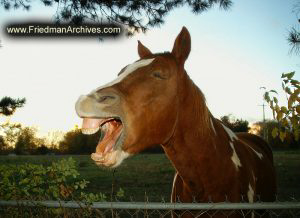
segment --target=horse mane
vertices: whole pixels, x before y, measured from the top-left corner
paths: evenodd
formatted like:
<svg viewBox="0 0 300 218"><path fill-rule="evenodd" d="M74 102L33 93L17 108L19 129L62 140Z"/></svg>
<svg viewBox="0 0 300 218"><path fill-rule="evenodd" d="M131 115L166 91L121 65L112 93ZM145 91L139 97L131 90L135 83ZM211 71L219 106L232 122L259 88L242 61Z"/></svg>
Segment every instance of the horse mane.
<svg viewBox="0 0 300 218"><path fill-rule="evenodd" d="M205 137L210 136L213 132L212 127L210 121L211 117L212 117L210 112L207 106L205 96L201 90L193 81L189 76L185 70L185 74L187 75L187 78L191 84L192 89L190 94L194 97L194 102L193 107L195 108L194 113L194 119L199 121L200 126L198 126L199 130L199 133L201 137Z"/></svg>
<svg viewBox="0 0 300 218"><path fill-rule="evenodd" d="M198 120L200 125L199 132L199 133L201 137L210 136L213 132L212 128L210 121L210 119L212 116L206 104L206 100L205 96L201 90L193 81L189 76L187 72L184 69L184 73L186 76L187 83L191 88L191 93L189 93L191 96L194 102L193 107L195 107L194 111L193 109L194 114L193 115L195 116L194 119ZM165 51L166 52L154 53L153 56L161 56L169 58L176 60L174 56L171 52Z"/></svg>
<svg viewBox="0 0 300 218"><path fill-rule="evenodd" d="M172 53L167 51L163 51L165 52L161 52L155 53L150 55L149 58L158 57L159 57L159 56L168 58L173 59L176 63L176 59Z"/></svg>

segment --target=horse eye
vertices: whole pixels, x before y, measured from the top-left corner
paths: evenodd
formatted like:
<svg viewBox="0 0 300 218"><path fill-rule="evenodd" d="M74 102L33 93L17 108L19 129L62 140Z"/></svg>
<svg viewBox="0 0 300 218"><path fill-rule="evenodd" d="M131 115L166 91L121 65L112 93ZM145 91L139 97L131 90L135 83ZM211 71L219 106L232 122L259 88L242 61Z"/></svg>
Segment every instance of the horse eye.
<svg viewBox="0 0 300 218"><path fill-rule="evenodd" d="M166 79L166 77L165 77L158 72L154 72L152 75L157 78L162 79Z"/></svg>

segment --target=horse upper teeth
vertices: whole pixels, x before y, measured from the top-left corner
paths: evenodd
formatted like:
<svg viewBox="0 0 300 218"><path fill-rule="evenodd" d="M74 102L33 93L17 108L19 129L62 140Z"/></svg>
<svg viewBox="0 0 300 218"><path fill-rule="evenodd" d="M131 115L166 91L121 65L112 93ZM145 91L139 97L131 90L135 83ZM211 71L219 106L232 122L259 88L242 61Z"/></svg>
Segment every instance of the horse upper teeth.
<svg viewBox="0 0 300 218"><path fill-rule="evenodd" d="M90 135L95 133L101 128L98 127L96 128L86 128L82 129L82 133L85 134Z"/></svg>

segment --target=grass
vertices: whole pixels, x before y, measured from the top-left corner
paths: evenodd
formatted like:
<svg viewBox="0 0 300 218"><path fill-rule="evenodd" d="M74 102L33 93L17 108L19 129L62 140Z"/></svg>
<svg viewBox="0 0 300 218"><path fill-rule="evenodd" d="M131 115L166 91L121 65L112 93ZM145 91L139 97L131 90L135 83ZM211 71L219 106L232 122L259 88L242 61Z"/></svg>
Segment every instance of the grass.
<svg viewBox="0 0 300 218"><path fill-rule="evenodd" d="M76 160L81 177L86 180L90 181L87 191L96 193L99 192L105 193L109 197L113 188L116 192L121 187L125 192L126 200L142 201L146 200L153 201L161 201L163 197L165 201L169 201L170 197L174 173L174 170L170 162L164 154L139 154L124 161L122 165L113 171L97 167L90 158L90 155L77 155L71 156ZM275 151L274 153L275 165L277 173L278 189L279 196L284 198L293 196L300 201L300 150L296 151ZM68 156L18 156L14 157L2 156L0 158L0 164L20 164L28 162L38 164L43 164L47 165L62 158L70 157ZM144 199L146 195L149 199Z"/></svg>
<svg viewBox="0 0 300 218"><path fill-rule="evenodd" d="M299 202L300 200L300 150L291 150L289 151L275 151L274 154L274 160L277 176L277 184L279 197L285 198L290 197L295 197Z"/></svg>

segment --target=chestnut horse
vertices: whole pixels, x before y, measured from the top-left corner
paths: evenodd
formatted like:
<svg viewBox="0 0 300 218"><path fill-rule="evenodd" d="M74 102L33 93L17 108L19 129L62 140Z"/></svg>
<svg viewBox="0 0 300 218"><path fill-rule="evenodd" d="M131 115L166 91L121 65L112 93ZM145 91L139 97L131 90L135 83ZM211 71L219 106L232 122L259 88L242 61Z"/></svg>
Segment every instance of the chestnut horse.
<svg viewBox="0 0 300 218"><path fill-rule="evenodd" d="M231 202L239 202L243 199L253 203L259 195L262 201L275 201L276 183L272 152L265 141L259 137L248 133L234 133L213 116L207 108L204 95L189 77L184 68L184 64L190 52L191 46L190 34L184 26L174 42L172 52L154 54L138 41L138 52L140 59L122 69L115 80L94 90L90 94L81 96L76 103L76 110L78 115L83 118L82 132L86 134L95 134L101 127L104 137L99 141L95 152L91 156L97 165L114 168L118 166L126 158L151 146L161 145L176 170L174 179L171 199L174 203L178 198L182 202L191 202L195 200L199 202L220 202L226 199Z"/></svg>

